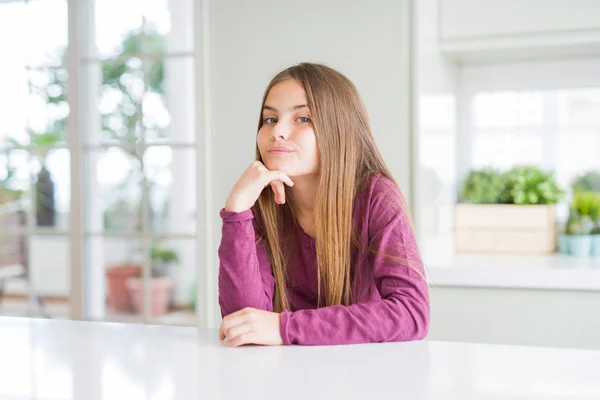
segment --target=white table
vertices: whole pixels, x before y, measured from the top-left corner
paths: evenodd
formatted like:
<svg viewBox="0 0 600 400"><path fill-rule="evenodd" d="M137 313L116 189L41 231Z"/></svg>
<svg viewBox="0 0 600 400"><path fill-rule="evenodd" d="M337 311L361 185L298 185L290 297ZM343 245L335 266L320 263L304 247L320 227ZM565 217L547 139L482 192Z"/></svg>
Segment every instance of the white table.
<svg viewBox="0 0 600 400"><path fill-rule="evenodd" d="M224 347L213 330L199 331L193 328L66 321L0 317L0 399L116 399L303 399L408 399L550 399L555 400L600 399L600 351L519 347L421 341L406 343L321 347L248 347L233 349Z"/></svg>

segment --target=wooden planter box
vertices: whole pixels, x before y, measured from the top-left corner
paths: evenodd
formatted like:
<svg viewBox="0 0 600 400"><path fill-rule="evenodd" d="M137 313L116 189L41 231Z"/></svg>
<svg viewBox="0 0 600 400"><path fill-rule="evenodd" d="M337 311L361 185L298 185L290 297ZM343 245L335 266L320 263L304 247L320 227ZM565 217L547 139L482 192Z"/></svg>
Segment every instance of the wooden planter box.
<svg viewBox="0 0 600 400"><path fill-rule="evenodd" d="M455 250L459 253L501 253L524 254L544 254L553 253L555 249L556 232L555 219L555 205L514 205L456 204L455 209Z"/></svg>

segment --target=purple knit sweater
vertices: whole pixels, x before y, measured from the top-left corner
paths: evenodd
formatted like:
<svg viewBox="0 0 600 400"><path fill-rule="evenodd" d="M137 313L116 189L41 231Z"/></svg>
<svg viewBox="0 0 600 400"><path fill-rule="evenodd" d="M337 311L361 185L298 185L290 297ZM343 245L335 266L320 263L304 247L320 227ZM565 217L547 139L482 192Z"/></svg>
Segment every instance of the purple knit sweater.
<svg viewBox="0 0 600 400"><path fill-rule="evenodd" d="M401 194L396 185L384 176L374 176L356 198L353 217L354 229L358 234L361 245L352 250L353 279L352 284L353 304L317 308L317 274L315 240L303 231L299 224L286 227L285 232L295 229L297 244L288 261L287 284L291 310L280 313L280 332L284 344L322 345L417 340L427 336L429 325L429 296L422 263L409 218L401 204ZM273 311L274 279L263 241L256 241L258 225L254 219L252 209L238 213L221 210L222 225L222 239L219 251L220 264L219 275L219 301L223 317L248 306L269 311ZM369 247L376 250L375 255L363 250ZM420 272L407 267L407 263Z"/></svg>

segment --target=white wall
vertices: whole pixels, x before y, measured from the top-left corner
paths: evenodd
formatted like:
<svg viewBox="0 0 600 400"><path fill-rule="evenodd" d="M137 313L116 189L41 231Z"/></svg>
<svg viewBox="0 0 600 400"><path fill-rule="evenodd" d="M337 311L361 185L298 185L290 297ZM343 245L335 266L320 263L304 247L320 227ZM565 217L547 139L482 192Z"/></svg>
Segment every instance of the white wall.
<svg viewBox="0 0 600 400"><path fill-rule="evenodd" d="M305 0L300 3L291 0L273 1L220 0L210 2L210 69L212 137L213 211L216 216L234 183L253 159L260 103L264 89L272 77L282 69L302 61L322 62L346 74L355 84L363 97L370 116L375 137L386 161L408 198L410 194L409 182L411 149L408 131L409 115L408 50L407 1L391 1ZM221 220L217 216L214 220L214 255L220 240ZM219 314L215 309L215 325ZM216 271L217 258L213 264Z"/></svg>
<svg viewBox="0 0 600 400"><path fill-rule="evenodd" d="M466 288L451 288L433 287L431 291L431 323L429 339L434 340L539 346L600 349L600 293L581 291L558 291Z"/></svg>
<svg viewBox="0 0 600 400"><path fill-rule="evenodd" d="M443 52L461 62L481 62L532 59L543 59L561 57L586 57L600 54L600 1L590 0L439 0L442 9L439 21L441 42Z"/></svg>
<svg viewBox="0 0 600 400"><path fill-rule="evenodd" d="M442 38L461 38L491 36L503 36L568 32L579 30L593 30L600 29L600 2L593 0L447 0L440 0L442 8L442 17L440 21L441 34Z"/></svg>

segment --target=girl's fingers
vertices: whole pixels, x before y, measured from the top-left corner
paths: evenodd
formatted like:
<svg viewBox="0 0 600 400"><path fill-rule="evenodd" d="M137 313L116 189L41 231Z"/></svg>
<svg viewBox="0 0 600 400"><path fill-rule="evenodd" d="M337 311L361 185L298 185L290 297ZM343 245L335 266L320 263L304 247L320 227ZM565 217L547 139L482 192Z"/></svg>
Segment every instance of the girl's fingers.
<svg viewBox="0 0 600 400"><path fill-rule="evenodd" d="M275 197L275 202L278 204L284 204L285 202L285 189L283 183L280 181L272 181L270 184L274 193Z"/></svg>
<svg viewBox="0 0 600 400"><path fill-rule="evenodd" d="M228 345L233 342L235 343L236 338L237 338L241 335L245 335L252 332L251 324L247 323L243 323L243 324L238 325L231 328L228 333L227 337L227 341Z"/></svg>
<svg viewBox="0 0 600 400"><path fill-rule="evenodd" d="M256 342L256 335L253 330L249 332L243 333L234 338L230 341L228 339L227 346L230 347L236 347L241 346L247 344L255 344Z"/></svg>
<svg viewBox="0 0 600 400"><path fill-rule="evenodd" d="M249 311L247 309L243 309L229 315L224 318L221 324L220 331L220 336L222 340L229 335L229 331L232 327L240 325L245 323L247 319L246 315Z"/></svg>
<svg viewBox="0 0 600 400"><path fill-rule="evenodd" d="M290 177L288 176L284 173L280 171L271 171L270 177L272 181L277 180L282 182L291 187L294 185L294 184Z"/></svg>

